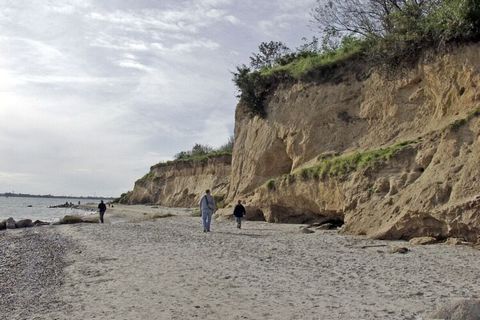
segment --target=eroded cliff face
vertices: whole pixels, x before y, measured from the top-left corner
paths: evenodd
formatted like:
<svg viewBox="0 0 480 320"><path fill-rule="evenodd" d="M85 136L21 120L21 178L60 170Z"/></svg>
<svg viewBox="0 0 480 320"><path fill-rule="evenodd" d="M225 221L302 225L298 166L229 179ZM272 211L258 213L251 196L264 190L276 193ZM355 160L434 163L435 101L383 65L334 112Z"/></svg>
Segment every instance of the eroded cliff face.
<svg viewBox="0 0 480 320"><path fill-rule="evenodd" d="M415 236L432 235L439 237L460 236L473 241L480 229L480 44L460 47L436 57L392 78L379 70L364 77L349 71L336 76L336 80L321 83L301 82L279 85L266 100L266 118L251 117L244 106L238 105L236 113L235 142L228 200L246 199L248 205L260 209L268 222L302 222L334 218L345 219L344 232L388 239L408 239ZM327 157L334 163L346 155L387 148L402 142L409 142L387 159L360 165L347 173L338 175L321 174L311 177L303 176L303 169L313 167Z"/></svg>
<svg viewBox="0 0 480 320"><path fill-rule="evenodd" d="M121 202L131 204L156 204L164 206L177 207L197 207L200 198L206 189L211 189L214 195L219 199L223 198L226 194L228 189L228 183L231 172L231 156L222 156L200 161L181 161L168 164L160 164L153 166L148 174L135 182L134 188Z"/></svg>

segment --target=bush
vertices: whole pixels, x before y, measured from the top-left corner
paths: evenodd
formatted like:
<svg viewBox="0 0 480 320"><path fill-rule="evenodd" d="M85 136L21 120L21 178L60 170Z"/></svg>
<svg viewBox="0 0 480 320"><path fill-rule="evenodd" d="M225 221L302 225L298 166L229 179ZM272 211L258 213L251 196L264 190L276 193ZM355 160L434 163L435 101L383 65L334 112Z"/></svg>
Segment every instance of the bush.
<svg viewBox="0 0 480 320"><path fill-rule="evenodd" d="M275 190L275 181L272 179L268 181L266 187L267 185L267 189L271 191L274 190Z"/></svg>
<svg viewBox="0 0 480 320"><path fill-rule="evenodd" d="M233 80L240 93L237 97L246 105L253 115L258 115L264 118L265 114L263 103L268 93L268 80L258 71L253 71L245 65L237 67L237 72L233 72Z"/></svg>
<svg viewBox="0 0 480 320"><path fill-rule="evenodd" d="M302 179L304 180L308 180L310 177L310 173L308 169L302 169L300 174Z"/></svg>

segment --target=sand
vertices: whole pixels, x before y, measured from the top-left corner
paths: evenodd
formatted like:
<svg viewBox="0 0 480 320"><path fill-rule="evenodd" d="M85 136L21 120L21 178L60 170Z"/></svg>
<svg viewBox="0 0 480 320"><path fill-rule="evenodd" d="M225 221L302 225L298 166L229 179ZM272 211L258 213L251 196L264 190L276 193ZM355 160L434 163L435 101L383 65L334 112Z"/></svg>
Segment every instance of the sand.
<svg viewBox="0 0 480 320"><path fill-rule="evenodd" d="M189 210L156 208L134 206L107 211L107 223L103 225L82 224L9 231L0 236L0 246L7 247L34 233L39 237L55 239L66 247L56 268L63 268L52 275L58 279L45 289L33 288L42 299L40 303L32 300L30 309L10 307L22 299L22 293L14 290L9 293L10 300L0 299L0 309L10 311L0 314L1 319L420 319L437 306L456 299L480 297L478 277L480 273L480 251L464 246L450 246L441 244L426 246L411 246L403 242L374 241L365 238L338 235L335 231L317 231L311 234L301 234L299 225L271 224L247 221L239 231L231 221L214 222L211 233L203 233L199 218L189 216ZM392 245L408 246L411 250L408 254L393 254L388 251ZM158 212L177 214L171 217L149 220ZM15 270L15 266L7 266L3 263L0 268ZM42 250L30 254L43 255ZM48 290L48 300L42 290Z"/></svg>

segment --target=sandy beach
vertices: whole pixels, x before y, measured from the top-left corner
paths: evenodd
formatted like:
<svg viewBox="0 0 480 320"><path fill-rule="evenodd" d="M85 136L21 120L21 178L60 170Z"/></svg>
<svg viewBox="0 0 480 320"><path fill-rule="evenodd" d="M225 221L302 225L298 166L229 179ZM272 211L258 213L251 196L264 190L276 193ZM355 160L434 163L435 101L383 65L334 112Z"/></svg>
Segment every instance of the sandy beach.
<svg viewBox="0 0 480 320"><path fill-rule="evenodd" d="M442 244L426 246L411 246L404 242L375 241L360 237L338 235L336 231L317 230L311 234L300 233L300 225L272 224L247 221L239 231L231 221L214 222L211 233L203 233L199 218L191 217L189 209L170 209L139 206L120 206L107 212L107 223L52 226L0 232L0 301L0 319L261 319L421 319L438 306L456 299L480 297L480 287L478 283L480 251L466 246L450 246ZM412 250L406 254L391 254L391 246L406 246ZM174 214L170 217L151 219L162 214Z"/></svg>

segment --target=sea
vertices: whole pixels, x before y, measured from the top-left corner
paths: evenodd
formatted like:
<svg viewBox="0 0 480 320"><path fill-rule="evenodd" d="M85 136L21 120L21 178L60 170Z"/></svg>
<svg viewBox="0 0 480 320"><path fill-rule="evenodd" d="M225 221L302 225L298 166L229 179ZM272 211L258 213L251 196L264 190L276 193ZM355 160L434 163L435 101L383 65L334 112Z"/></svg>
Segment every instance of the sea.
<svg viewBox="0 0 480 320"><path fill-rule="evenodd" d="M0 196L0 221L11 217L16 220L23 219L40 220L48 222L53 222L61 218L66 215L74 214L78 214L82 215L87 214L91 214L91 211L69 208L48 208L51 206L55 206L64 204L67 202L71 202L76 205L80 200L80 204L97 203L101 200L89 199L57 198L45 198L23 197L8 197Z"/></svg>

